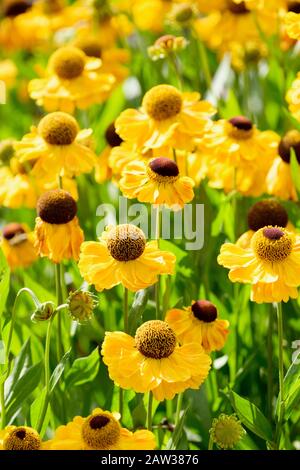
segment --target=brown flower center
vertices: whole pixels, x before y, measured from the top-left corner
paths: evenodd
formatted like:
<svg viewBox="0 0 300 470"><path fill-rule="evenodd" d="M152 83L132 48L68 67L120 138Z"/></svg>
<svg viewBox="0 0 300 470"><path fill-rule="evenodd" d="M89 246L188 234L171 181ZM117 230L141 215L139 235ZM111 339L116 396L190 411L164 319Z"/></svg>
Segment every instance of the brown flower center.
<svg viewBox="0 0 300 470"><path fill-rule="evenodd" d="M291 130L286 133L281 140L278 147L278 152L283 161L287 162L285 163L290 163L291 153L291 149L293 149L295 153L295 154L299 164L300 162L300 132L296 130Z"/></svg>
<svg viewBox="0 0 300 470"><path fill-rule="evenodd" d="M146 240L143 232L137 227L133 225L129 224L124 224L110 229L108 233L107 240L107 247L112 257L118 261L123 262L132 261L140 257L143 253L145 249L146 244Z"/></svg>
<svg viewBox="0 0 300 470"><path fill-rule="evenodd" d="M248 223L249 229L256 231L266 226L273 226L286 227L288 222L288 216L287 212L283 206L274 199L265 199L254 204L250 209L248 213Z"/></svg>
<svg viewBox="0 0 300 470"><path fill-rule="evenodd" d="M7 240L11 240L18 235L24 234L26 233L24 229L21 224L17 223L10 223L3 228L3 237Z"/></svg>
<svg viewBox="0 0 300 470"><path fill-rule="evenodd" d="M105 135L106 140L109 146L113 148L114 147L120 146L123 141L123 139L118 135L116 131L114 122L112 122L108 127L106 130Z"/></svg>
<svg viewBox="0 0 300 470"><path fill-rule="evenodd" d="M54 71L60 78L65 79L74 79L80 76L84 70L86 57L83 51L75 47L70 46L66 46L59 49L53 53L50 59L50 63Z"/></svg>
<svg viewBox="0 0 300 470"><path fill-rule="evenodd" d="M192 7L189 4L185 3L187 4L179 5L177 6L177 10L175 16L175 21L178 23L186 23L190 21L194 18L194 11Z"/></svg>
<svg viewBox="0 0 300 470"><path fill-rule="evenodd" d="M37 205L37 211L40 218L45 222L51 224L65 224L73 220L76 215L77 211L77 206L76 202L68 192L60 189L51 190L43 194L39 199Z"/></svg>
<svg viewBox="0 0 300 470"><path fill-rule="evenodd" d="M82 438L87 445L91 448L97 450L102 450L109 449L114 446L118 441L120 437L121 429L119 424L117 420L109 413L104 412L100 413L94 414L86 418L81 430Z"/></svg>
<svg viewBox="0 0 300 470"><path fill-rule="evenodd" d="M8 4L4 10L4 16L13 18L19 15L27 12L32 6L32 1L28 1L25 0L21 1L13 1L8 3Z"/></svg>
<svg viewBox="0 0 300 470"><path fill-rule="evenodd" d="M288 10L289 12L293 12L299 14L300 12L300 3L296 1L294 2L289 2L288 5Z"/></svg>
<svg viewBox="0 0 300 470"><path fill-rule="evenodd" d="M149 116L153 119L157 121L161 121L169 119L174 117L181 112L182 104L182 100L181 93L174 87L170 85L157 85L149 90L145 95L143 101L143 106Z"/></svg>
<svg viewBox="0 0 300 470"><path fill-rule="evenodd" d="M41 440L39 434L33 429L29 427L23 426L25 427L18 427L9 432L9 434L4 438L3 443L3 450L39 450L41 446Z"/></svg>
<svg viewBox="0 0 300 470"><path fill-rule="evenodd" d="M174 332L166 322L158 320L151 320L143 324L137 329L135 337L135 344L140 353L149 358L160 359L169 357L173 352L176 346L176 337Z"/></svg>
<svg viewBox="0 0 300 470"><path fill-rule="evenodd" d="M229 135L234 138L238 140L242 140L247 139L251 137L253 132L253 123L247 118L243 116L236 116L227 121L230 125Z"/></svg>
<svg viewBox="0 0 300 470"><path fill-rule="evenodd" d="M38 126L38 132L48 144L53 145L62 146L71 145L74 141L78 133L79 129L77 122L74 117L66 113L60 112L54 112L45 116L40 122Z"/></svg>
<svg viewBox="0 0 300 470"><path fill-rule="evenodd" d="M167 177L175 177L179 175L179 170L177 164L172 160L168 158L160 157L152 160L149 164L150 169L154 172L160 176Z"/></svg>
<svg viewBox="0 0 300 470"><path fill-rule="evenodd" d="M249 13L249 9L246 6L245 2L243 0L242 2L238 4L231 0L228 0L228 8L231 13L238 15Z"/></svg>
<svg viewBox="0 0 300 470"><path fill-rule="evenodd" d="M277 263L283 261L291 254L293 243L291 236L286 232L284 228L268 226L257 231L254 235L252 239L251 244L255 253L260 260L267 261L273 263Z"/></svg>
<svg viewBox="0 0 300 470"><path fill-rule="evenodd" d="M199 300L192 304L191 309L194 315L197 319L202 321L206 323L210 323L216 320L217 316L217 309L215 305L211 302L206 300Z"/></svg>

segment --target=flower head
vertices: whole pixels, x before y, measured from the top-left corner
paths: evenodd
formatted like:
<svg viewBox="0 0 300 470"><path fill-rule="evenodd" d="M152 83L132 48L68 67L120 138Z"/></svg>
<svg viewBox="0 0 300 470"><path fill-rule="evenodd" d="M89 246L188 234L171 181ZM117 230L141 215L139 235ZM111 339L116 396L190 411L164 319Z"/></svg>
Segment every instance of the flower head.
<svg viewBox="0 0 300 470"><path fill-rule="evenodd" d="M12 450L16 451L21 450L41 450L42 446L42 442L40 437L38 433L33 428L26 426L9 426L3 430L5 431L0 431L4 435L0 436L0 449L7 450Z"/></svg>
<svg viewBox="0 0 300 470"><path fill-rule="evenodd" d="M120 182L119 181L120 188L124 195L129 198L137 198L139 201L165 205L175 210L179 210L183 207L185 203L189 202L193 199L194 195L193 189L194 183L192 179L186 176L180 176L177 164L173 160L164 157L160 157L145 161L134 161L130 163L124 168Z"/></svg>
<svg viewBox="0 0 300 470"><path fill-rule="evenodd" d="M67 302L68 306L68 310L72 319L80 323L90 320L93 314L94 309L98 304L98 298L91 293L87 291L78 290L70 293Z"/></svg>
<svg viewBox="0 0 300 470"><path fill-rule="evenodd" d="M107 333L102 347L103 361L108 367L110 378L123 388L135 390L138 394L151 390L156 400L171 399L177 394L188 388L198 389L207 376L210 368L210 357L204 352L200 343L190 341L183 345L178 345L176 334L167 322L156 320L151 320L141 325L137 330L134 338L122 332Z"/></svg>
<svg viewBox="0 0 300 470"><path fill-rule="evenodd" d="M166 321L175 332L179 340L183 344L190 341L201 343L206 352L209 353L223 348L227 339L229 323L227 320L223 320L219 318L216 306L212 302L205 300L198 300L189 307L182 310L180 309L171 309L166 314Z"/></svg>
<svg viewBox="0 0 300 470"><path fill-rule="evenodd" d="M14 270L18 268L25 268L31 265L37 258L37 254L34 245L34 238L33 234L26 225L15 222L5 225L2 231L1 247L11 269Z"/></svg>
<svg viewBox="0 0 300 470"><path fill-rule="evenodd" d="M248 226L251 231L256 231L266 226L272 225L273 226L286 227L288 223L288 214L284 207L280 203L274 199L264 199L252 205L248 212Z"/></svg>
<svg viewBox="0 0 300 470"><path fill-rule="evenodd" d="M76 107L80 109L84 109L95 103L101 103L108 97L112 90L116 80L112 74L102 73L101 66L101 60L95 57L91 58L87 56L82 50L73 46L65 46L55 51L49 59L46 78L32 80L29 84L29 95L48 111L61 110L69 113L73 113Z"/></svg>
<svg viewBox="0 0 300 470"><path fill-rule="evenodd" d="M150 89L145 95L143 99L142 106L139 110L131 109L124 110L116 121L116 130L123 140L133 142L139 147L152 148L160 148L167 145L180 149L189 149L195 147L195 138L201 138L211 125L210 116L214 114L215 110L208 102L199 101L199 93L183 93L171 85L161 84Z"/></svg>
<svg viewBox="0 0 300 470"><path fill-rule="evenodd" d="M251 299L258 302L273 302L288 301L288 299L297 297L297 288L300 284L299 277L299 273L300 257L298 251L300 240L299 236L283 227L266 226L260 229L251 237L250 246L243 247L240 243L234 244L226 243L221 248L221 252L218 258L218 263L230 269L229 277L232 282L250 283L252 287Z"/></svg>
<svg viewBox="0 0 300 470"><path fill-rule="evenodd" d="M243 437L245 435L245 431L242 426L241 423L235 415L229 415L221 414L219 417L214 419L210 430L210 434L213 441L215 443L222 449L231 449L235 447Z"/></svg>
<svg viewBox="0 0 300 470"><path fill-rule="evenodd" d="M153 45L148 48L148 53L151 59L154 60L162 59L174 54L175 53L184 49L187 45L187 41L183 36L177 37L169 34L161 36L157 39Z"/></svg>
<svg viewBox="0 0 300 470"><path fill-rule="evenodd" d="M35 230L36 238L36 246L40 256L46 256L54 262L57 263L64 259L68 259L72 258L77 260L79 255L80 246L83 241L83 233L79 225L77 215L77 206L76 202L68 192L63 190L58 189L49 191L44 194L39 198L37 206L38 216L36 220L36 226Z"/></svg>
<svg viewBox="0 0 300 470"><path fill-rule="evenodd" d="M146 242L145 235L138 227L128 224L123 224L115 227L111 226L103 233L98 242L85 242L82 246L79 264L79 269L84 279L90 284L94 284L97 290L109 289L121 283L132 292L149 286L155 283L159 274L170 274L173 272L175 263L175 256L171 253L159 250L156 241Z"/></svg>
<svg viewBox="0 0 300 470"><path fill-rule="evenodd" d="M133 433L125 428L122 428L118 421L120 416L116 414L97 408L86 418L76 416L73 421L64 426L60 426L56 431L53 439L47 442L49 450L144 450L153 450L156 445L154 436L151 431L143 430L139 430Z"/></svg>
<svg viewBox="0 0 300 470"><path fill-rule="evenodd" d="M75 118L68 114L63 112L54 112L44 116L37 127L32 127L30 133L25 135L21 141L15 144L16 154L18 159L22 163L32 162L32 175L43 180L55 179L58 175L70 177L91 171L97 161L96 156L92 149L87 145L92 133L91 129L80 130L77 122Z"/></svg>

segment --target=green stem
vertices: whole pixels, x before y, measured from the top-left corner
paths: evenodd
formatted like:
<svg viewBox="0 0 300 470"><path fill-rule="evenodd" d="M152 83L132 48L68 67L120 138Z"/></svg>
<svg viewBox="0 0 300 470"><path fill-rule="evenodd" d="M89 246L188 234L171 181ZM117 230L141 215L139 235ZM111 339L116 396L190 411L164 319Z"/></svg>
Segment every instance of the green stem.
<svg viewBox="0 0 300 470"><path fill-rule="evenodd" d="M124 288L124 332L127 333L129 332L128 323L128 289L126 288Z"/></svg>
<svg viewBox="0 0 300 470"><path fill-rule="evenodd" d="M179 423L180 419L180 413L182 408L183 398L183 393L179 393L177 399L176 413L175 418L175 425L176 427Z"/></svg>
<svg viewBox="0 0 300 470"><path fill-rule="evenodd" d="M160 304L160 288L161 280L159 274L158 276L158 280L155 285L155 294L156 314L156 319L161 319ZM160 206L158 205L156 209L156 217L155 234L155 238L157 242L159 248L160 234Z"/></svg>
<svg viewBox="0 0 300 470"><path fill-rule="evenodd" d="M181 91L183 88L183 80L178 67L177 58L175 54L169 54L168 57L171 65L170 69L173 68L175 68L174 69L178 84L178 87ZM171 73L171 70L170 71Z"/></svg>
<svg viewBox="0 0 300 470"><path fill-rule="evenodd" d="M210 435L208 447L208 450L213 450L214 441L213 440L212 436Z"/></svg>
<svg viewBox="0 0 300 470"><path fill-rule="evenodd" d="M119 412L121 416L121 420L122 419L123 413L123 390L120 386L119 388Z"/></svg>
<svg viewBox="0 0 300 470"><path fill-rule="evenodd" d="M0 429L4 429L4 428L6 424L6 419L5 400L5 382L4 380L1 384L0 393L0 397L1 415L1 422Z"/></svg>
<svg viewBox="0 0 300 470"><path fill-rule="evenodd" d="M267 346L268 368L268 415L270 420L272 419L272 415L273 387L273 333L274 329L273 314L273 308L270 304L268 329Z"/></svg>
<svg viewBox="0 0 300 470"><path fill-rule="evenodd" d="M207 51L202 41L199 40L198 37L197 33L194 28L192 28L192 32L195 42L198 53L203 71L203 73L207 89L208 91L211 87L212 82L212 78L210 70L209 63L207 55Z"/></svg>
<svg viewBox="0 0 300 470"><path fill-rule="evenodd" d="M279 348L278 353L278 357L279 363L278 361L279 375L279 393L278 397L279 403L279 412L277 424L276 429L276 446L278 450L280 448L280 444L285 407L284 400L284 375L283 352L283 324L282 307L282 303L280 302L276 304L277 309L278 331L278 346Z"/></svg>
<svg viewBox="0 0 300 470"><path fill-rule="evenodd" d="M50 397L50 346L51 334L52 326L55 315L52 315L48 323L46 338L45 349L44 365L45 375L45 385L46 391L45 398L43 401L39 416L36 430L40 433L42 429L49 403Z"/></svg>
<svg viewBox="0 0 300 470"><path fill-rule="evenodd" d="M58 262L55 266L55 271L56 289L57 307L59 307L63 302L62 288L61 281L61 266ZM57 361L59 362L63 354L62 328L62 322L61 313L59 312L57 316Z"/></svg>
<svg viewBox="0 0 300 470"><path fill-rule="evenodd" d="M152 411L153 399L153 395L151 391L149 391L148 403L147 412L147 429L151 431L152 429Z"/></svg>

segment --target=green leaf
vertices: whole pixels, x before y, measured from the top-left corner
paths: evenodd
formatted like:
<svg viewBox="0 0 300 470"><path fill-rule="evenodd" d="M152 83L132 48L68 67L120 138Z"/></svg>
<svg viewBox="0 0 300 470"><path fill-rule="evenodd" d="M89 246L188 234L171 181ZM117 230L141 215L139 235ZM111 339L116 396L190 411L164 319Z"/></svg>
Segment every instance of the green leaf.
<svg viewBox="0 0 300 470"><path fill-rule="evenodd" d="M39 385L43 369L43 363L41 362L30 367L23 373L21 378L17 381L12 389L12 392L9 398L6 402L6 407L7 417L8 421L21 409L25 402L30 396L30 395Z"/></svg>
<svg viewBox="0 0 300 470"><path fill-rule="evenodd" d="M266 441L271 441L273 437L272 434L272 428L266 417L262 413L255 405L246 399L240 396L236 392L230 391L229 396L231 403L239 418L244 425L255 434L260 437Z"/></svg>
<svg viewBox="0 0 300 470"><path fill-rule="evenodd" d="M182 413L179 421L170 440L168 442L166 446L166 450L174 450L179 449L179 444L181 439L184 432L184 426L185 420L189 406L187 406L183 411Z"/></svg>
<svg viewBox="0 0 300 470"><path fill-rule="evenodd" d="M130 334L134 334L139 323L141 323L142 319L142 315L146 307L148 300L149 295L147 289L143 289L136 292L132 305L132 306L129 312L129 332Z"/></svg>
<svg viewBox="0 0 300 470"><path fill-rule="evenodd" d="M143 400L143 394L136 394L134 398L128 402L128 405L131 415L134 428L145 427L147 413L145 407Z"/></svg>
<svg viewBox="0 0 300 470"><path fill-rule="evenodd" d="M92 382L97 375L99 368L100 361L98 349L97 347L89 356L77 359L73 363L71 368L66 375L65 383L67 388L81 385L85 383Z"/></svg>
<svg viewBox="0 0 300 470"><path fill-rule="evenodd" d="M6 382L6 399L10 401L10 397L13 392L13 389L15 385L22 376L22 374L26 371L30 364L30 337L24 344L20 352L16 358L15 357L14 366L11 374L8 378Z"/></svg>
<svg viewBox="0 0 300 470"><path fill-rule="evenodd" d="M1 316L5 308L6 303L8 294L9 293L10 275L10 270L8 264L1 248L0 249L0 316ZM1 336L1 331L0 334Z"/></svg>
<svg viewBox="0 0 300 470"><path fill-rule="evenodd" d="M293 411L297 406L300 401L300 351L294 359L285 376L284 381L285 403L285 418L288 419ZM276 415L279 411L279 403L277 400Z"/></svg>
<svg viewBox="0 0 300 470"><path fill-rule="evenodd" d="M67 351L59 363L56 367L51 376L50 381L50 393L51 395L53 391L56 386L62 375L66 365L70 356L71 349L68 351Z"/></svg>

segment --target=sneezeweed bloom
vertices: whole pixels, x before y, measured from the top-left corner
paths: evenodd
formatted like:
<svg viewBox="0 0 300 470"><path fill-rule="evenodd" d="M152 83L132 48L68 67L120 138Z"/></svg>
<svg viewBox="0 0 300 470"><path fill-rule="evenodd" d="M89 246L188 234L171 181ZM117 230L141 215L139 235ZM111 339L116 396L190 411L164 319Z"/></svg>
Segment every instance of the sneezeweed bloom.
<svg viewBox="0 0 300 470"><path fill-rule="evenodd" d="M221 252L218 258L218 263L230 269L229 274L229 279L233 282L247 283L252 285L251 300L259 303L264 302L278 302L282 301L287 302L290 298L297 298L298 295L297 288L300 284L300 236L282 227L267 226L254 233L249 248L243 248L237 244L225 243L221 248Z"/></svg>
<svg viewBox="0 0 300 470"><path fill-rule="evenodd" d="M151 59L155 61L161 59L167 58L168 56L172 56L178 52L186 48L188 43L186 39L181 36L177 37L172 35L164 35L157 39L153 45L148 48L148 54Z"/></svg>
<svg viewBox="0 0 300 470"><path fill-rule="evenodd" d="M190 2L182 2L178 3L173 3L172 7L170 11L167 16L167 21L176 25L180 27L186 27L190 26L197 15L198 11L195 5Z"/></svg>
<svg viewBox="0 0 300 470"><path fill-rule="evenodd" d="M239 420L235 415L231 415L221 414L219 417L214 419L210 430L210 434L211 438L215 444L222 449L233 449L240 441L246 433Z"/></svg>
<svg viewBox="0 0 300 470"><path fill-rule="evenodd" d="M46 321L50 319L56 310L55 305L52 301L47 301L38 305L37 307L31 316L31 321L35 322L34 323L42 321Z"/></svg>
<svg viewBox="0 0 300 470"><path fill-rule="evenodd" d="M229 323L228 321L218 318L218 314L216 306L208 300L198 300L189 307L184 309L172 309L167 312L165 320L171 327L177 335L179 341L183 344L187 342L196 342L200 343L208 354L212 352L223 348L227 339Z"/></svg>
<svg viewBox="0 0 300 470"><path fill-rule="evenodd" d="M63 112L55 112L47 115L42 119L37 127L32 127L30 133L25 135L21 141L15 144L16 153L17 157L22 164L29 162L33 162L32 175L45 180L54 179L58 176L66 176L71 177L90 172L93 168L96 162L96 156L92 149L87 145L92 133L91 129L80 130L77 122L75 118L68 114Z"/></svg>
<svg viewBox="0 0 300 470"><path fill-rule="evenodd" d="M288 12L285 17L284 20L286 31L289 37L293 39L298 40L300 39L300 6L299 2L291 2L290 6L289 4Z"/></svg>
<svg viewBox="0 0 300 470"><path fill-rule="evenodd" d="M92 318L94 309L95 309L99 302L97 297L91 293L87 291L78 290L70 293L68 299L67 298L68 311L73 321L80 323L84 323L88 321Z"/></svg>
<svg viewBox="0 0 300 470"><path fill-rule="evenodd" d="M172 2L163 0L134 0L131 9L135 25L142 31L148 31L159 32L163 30L164 22L166 15L170 10L172 6Z"/></svg>
<svg viewBox="0 0 300 470"><path fill-rule="evenodd" d="M82 50L71 46L67 46L59 49L52 54L48 63L46 78L36 79L32 80L29 84L29 93L32 99L36 101L38 105L43 106L45 110L49 112L58 110L70 113L74 112L76 108L85 109L92 105L101 103L107 99L115 83L115 78L112 74L101 73L101 60L96 58L90 58L86 56Z"/></svg>
<svg viewBox="0 0 300 470"><path fill-rule="evenodd" d="M121 427L119 423L120 414L107 412L97 407L88 418L77 416L72 421L65 425L58 427L53 438L47 442L47 449L52 450L152 450L156 447L155 438L152 432L145 430L139 430L133 433L126 429Z"/></svg>
<svg viewBox="0 0 300 470"><path fill-rule="evenodd" d="M131 389L138 393L152 392L156 400L173 399L175 395L189 388L198 389L208 375L211 363L211 359L204 351L199 342L191 342L179 345L174 331L166 322L158 320L151 320L141 325L137 330L134 338L123 332L107 332L102 347L103 361L108 367L110 378L122 388Z"/></svg>
<svg viewBox="0 0 300 470"><path fill-rule="evenodd" d="M107 128L105 132L105 138L107 145L100 155L97 161L95 168L95 178L98 183L101 183L111 178L112 174L112 171L109 164L109 160L111 153L112 149L121 145L123 141L120 136L116 133L114 121Z"/></svg>
<svg viewBox="0 0 300 470"><path fill-rule="evenodd" d="M146 242L145 234L138 227L128 224L115 226L109 226L102 234L98 242L86 242L82 244L79 265L79 269L82 276L89 284L93 284L98 291L105 289L109 289L119 284L122 284L131 291L137 291L150 286L156 283L160 274L172 274L175 267L176 257L171 253L166 251L162 251L158 248L157 241Z"/></svg>
<svg viewBox="0 0 300 470"><path fill-rule="evenodd" d="M291 114L299 121L300 121L300 98L299 100L300 92L300 72L298 72L296 79L293 81L291 86L287 92L286 96L286 100L288 103Z"/></svg>
<svg viewBox="0 0 300 470"><path fill-rule="evenodd" d="M276 133L269 131L259 131L253 123L247 118L243 116L236 116L228 120L221 120L215 123L210 131L205 138L205 144L207 149L207 153L210 157L208 167L208 176L210 185L217 188L224 188L225 192L229 192L235 189L245 195L259 196L266 191L266 176L277 153L279 138ZM263 159L259 156L264 155Z"/></svg>
<svg viewBox="0 0 300 470"><path fill-rule="evenodd" d="M10 223L2 228L2 236L0 245L11 269L13 271L18 268L24 268L28 267L36 261L38 257L34 245L34 235L26 225L18 223Z"/></svg>
<svg viewBox="0 0 300 470"><path fill-rule="evenodd" d="M170 85L161 84L153 87L145 94L140 109L128 109L122 112L115 122L116 130L123 140L135 143L138 147L155 148L160 148L168 145L174 148L186 150L193 149L195 145L194 139L203 137L204 133L211 127L212 123L210 117L216 112L211 104L205 101L200 101L199 93L181 92L176 88Z"/></svg>
<svg viewBox="0 0 300 470"><path fill-rule="evenodd" d="M180 210L183 206L194 198L194 193L193 189L194 183L192 179L188 177L180 175L178 166L174 161L168 158L161 157L152 159L148 162L142 161L135 161L127 165L122 173L122 177L119 183L122 194L128 198L136 198L141 202L148 202L156 205L164 205L175 210Z"/></svg>
<svg viewBox="0 0 300 470"><path fill-rule="evenodd" d="M0 450L24 451L29 450L42 450L45 446L36 430L30 427L26 426L8 426L0 431Z"/></svg>
<svg viewBox="0 0 300 470"><path fill-rule="evenodd" d="M293 150L299 163L300 161L300 132L296 130L289 130L282 138L278 146L278 156L275 158L267 176L267 187L268 193L286 200L290 199L296 201L298 198L295 186L292 177L290 162L292 149Z"/></svg>
<svg viewBox="0 0 300 470"><path fill-rule="evenodd" d="M46 256L56 264L66 259L72 259L77 260L79 257L80 247L84 239L83 233L79 225L78 219L76 215L77 211L77 206L76 202L69 193L60 189L48 191L39 198L37 206L38 216L36 220L35 232L36 240L35 245L40 256Z"/></svg>

